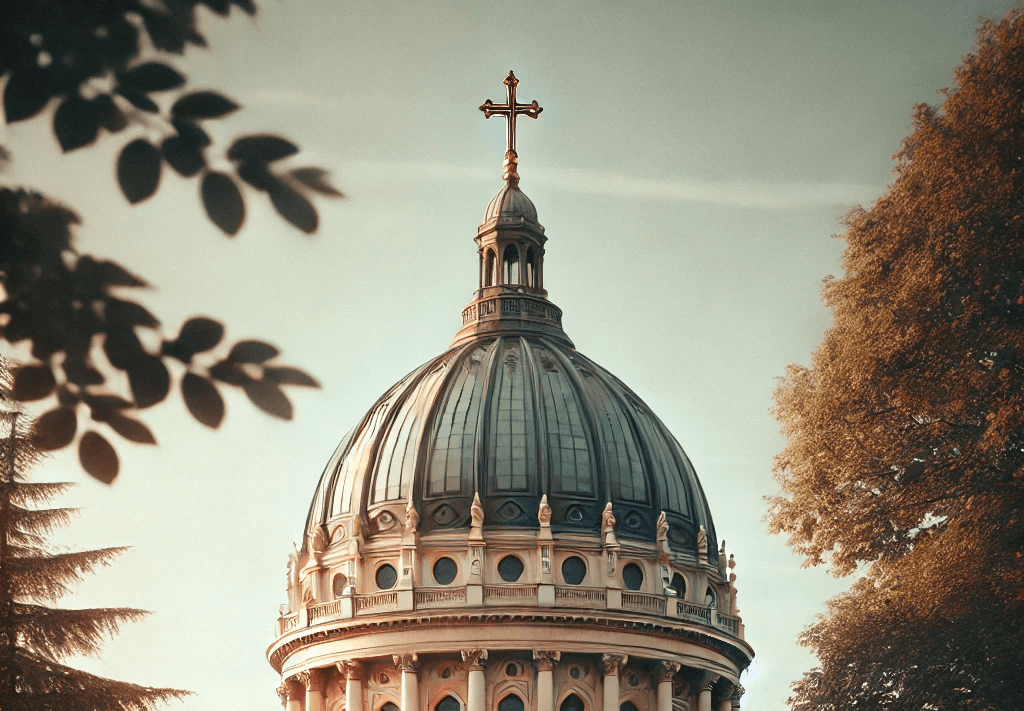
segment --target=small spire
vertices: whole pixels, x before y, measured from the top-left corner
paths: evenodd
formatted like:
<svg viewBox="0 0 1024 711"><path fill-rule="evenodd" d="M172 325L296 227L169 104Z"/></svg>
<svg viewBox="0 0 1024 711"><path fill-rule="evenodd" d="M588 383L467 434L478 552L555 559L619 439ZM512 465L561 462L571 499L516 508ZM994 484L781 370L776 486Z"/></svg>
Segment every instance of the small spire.
<svg viewBox="0 0 1024 711"><path fill-rule="evenodd" d="M515 148L516 128L516 119L517 115L523 115L536 119L543 110L535 99L529 104L520 104L516 102L516 88L519 82L511 70L503 83L506 85L506 96L507 100L505 104L494 104L489 98L479 107L487 119L494 115L506 117L506 131L507 143L503 166L503 179L510 187L517 187L519 182L519 176L517 172L518 158Z"/></svg>

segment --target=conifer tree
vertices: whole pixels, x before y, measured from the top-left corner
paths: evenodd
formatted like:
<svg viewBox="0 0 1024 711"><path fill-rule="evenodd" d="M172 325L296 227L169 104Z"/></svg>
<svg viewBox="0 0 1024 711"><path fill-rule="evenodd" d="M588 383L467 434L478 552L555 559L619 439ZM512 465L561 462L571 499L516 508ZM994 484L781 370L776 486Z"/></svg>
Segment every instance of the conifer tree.
<svg viewBox="0 0 1024 711"><path fill-rule="evenodd" d="M76 509L45 507L53 498L68 490L71 484L29 482L25 475L40 457L31 444L31 424L4 398L0 398L0 448L0 708L4 711L151 711L166 701L183 698L188 692L166 688L153 688L104 678L64 665L71 656L96 654L106 638L116 634L122 622L139 620L148 613L133 608L67 609L51 606L70 592L84 575L110 563L125 549L113 548L74 552L57 551L47 540L53 530L68 523Z"/></svg>

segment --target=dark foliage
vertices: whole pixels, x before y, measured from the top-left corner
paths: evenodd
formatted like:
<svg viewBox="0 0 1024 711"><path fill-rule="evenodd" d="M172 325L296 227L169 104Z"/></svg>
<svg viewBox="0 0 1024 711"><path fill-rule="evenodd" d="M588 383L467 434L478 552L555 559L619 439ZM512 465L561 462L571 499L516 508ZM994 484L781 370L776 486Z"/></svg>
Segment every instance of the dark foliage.
<svg viewBox="0 0 1024 711"><path fill-rule="evenodd" d="M188 410L204 425L217 428L226 411L220 388L239 387L257 407L278 418L291 419L293 409L282 386L318 387L315 380L298 369L272 362L279 350L261 341L245 340L218 354L225 330L219 322L202 316L188 320L174 337L164 334L159 320L138 302L124 297L124 291L147 283L114 262L80 253L74 246L72 228L80 220L72 210L32 191L0 187L0 324L2 341L29 344L34 361L16 370L12 396L21 401L50 401L53 405L37 419L36 446L47 451L75 444L84 470L101 481L110 482L118 475L118 457L108 438L110 432L135 443L152 444L157 440L135 413L165 400L177 381ZM131 205L148 199L158 190L164 163L181 176L197 179L203 207L213 223L229 236L237 234L245 222L245 191L264 192L283 219L308 234L316 231L319 217L308 195L339 196L319 167L279 168L277 163L298 153L296 144L277 135L259 134L236 138L225 152L235 174L208 169L208 152L215 148L202 124L239 110L237 102L213 90L189 90L187 78L165 61L168 55L207 45L195 21L201 6L226 17L234 6L251 15L256 7L248 0L114 0L98 3L63 0L2 3L0 11L0 76L6 77L2 100L7 123L39 118L52 106L54 135L64 151L80 150L107 134L123 133L128 137L117 158L116 175L122 193ZM146 348L142 330L159 333L159 349ZM154 143L151 139L154 125L166 126L165 135ZM135 125L146 127L148 139L130 136ZM0 161L9 159L8 151L0 147Z"/></svg>
<svg viewBox="0 0 1024 711"><path fill-rule="evenodd" d="M842 279L826 281L824 296L836 319L808 368L791 365L776 393L776 415L789 442L776 463L776 475L785 495L771 501L770 523L809 564L828 562L837 575L863 572L850 592L831 601L827 615L803 633L801 641L815 651L821 664L796 684L792 706L801 711L863 709L970 711L1024 708L1024 507L1024 35L1024 10L1013 10L1000 23L984 22L975 52L965 58L941 107L916 106L912 131L897 153L897 179L870 210L857 209L848 216Z"/></svg>

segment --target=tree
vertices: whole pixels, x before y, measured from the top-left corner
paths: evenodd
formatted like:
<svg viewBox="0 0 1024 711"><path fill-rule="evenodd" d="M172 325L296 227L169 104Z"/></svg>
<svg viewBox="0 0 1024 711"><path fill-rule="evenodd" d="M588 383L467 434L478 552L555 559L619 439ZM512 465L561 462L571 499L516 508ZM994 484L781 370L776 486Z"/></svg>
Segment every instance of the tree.
<svg viewBox="0 0 1024 711"><path fill-rule="evenodd" d="M146 612L132 608L66 609L47 606L67 594L83 575L108 564L125 549L115 548L74 552L57 552L47 544L47 533L69 521L75 509L38 507L67 490L71 484L28 482L25 474L39 458L31 443L32 433L27 419L11 408L0 413L0 425L5 429L0 440L0 701L5 711L149 711L170 700L183 698L188 692L176 689L147 687L108 679L68 667L63 662L70 656L95 654L106 637L117 634L120 623L144 618Z"/></svg>
<svg viewBox="0 0 1024 711"><path fill-rule="evenodd" d="M56 406L37 419L37 447L48 451L78 443L80 461L89 474L108 483L118 475L118 454L101 432L83 426L86 414L95 426L137 443L155 444L155 437L134 413L165 400L176 377L187 408L202 424L216 429L224 417L224 403L216 384L240 387L254 404L275 417L291 419L292 407L281 386L318 386L315 380L300 370L273 362L279 351L267 342L244 339L217 356L212 353L224 338L222 323L202 316L188 320L173 337L162 332L159 320L138 303L121 297L122 289L143 286L145 281L114 262L82 254L75 247L71 228L81 220L72 210L33 191L0 187L0 325L3 339L13 344L28 341L35 361L17 371L12 395L21 402L48 399ZM51 104L54 134L65 153L94 144L105 133L135 135L121 150L116 165L119 187L129 203L136 204L157 192L164 162L182 177L197 179L200 199L211 221L230 237L239 231L246 215L243 191L265 193L283 219L307 234L317 230L318 216L310 195L341 196L327 181L325 170L313 167L281 168L282 162L299 151L295 143L274 134L240 136L224 149L235 175L210 169L207 155L217 149L202 125L239 109L237 102L215 91L185 91L187 78L163 59L206 42L197 25L197 11L201 6L227 17L234 5L250 15L256 11L252 0L116 0L88 4L73 0L28 0L2 4L0 11L0 76L6 77L2 98L7 123L43 117ZM155 330L160 347L147 349L139 338L139 329ZM158 130L164 137L155 143L146 138ZM0 146L0 165L12 154ZM126 378L130 393L115 386Z"/></svg>
<svg viewBox="0 0 1024 711"><path fill-rule="evenodd" d="M803 711L833 709L1024 709L1024 521L1024 103L1024 10L1016 9L999 22L983 21L974 52L965 57L939 107L916 106L912 130L896 154L896 180L870 210L856 209L846 217L844 277L825 281L822 294L835 319L808 367L789 366L776 391L774 413L788 441L774 467L783 495L770 499L770 530L788 535L788 543L810 566L827 562L835 576L861 573L849 592L830 601L827 614L802 634L800 641L816 653L821 664L794 685L793 708Z"/></svg>

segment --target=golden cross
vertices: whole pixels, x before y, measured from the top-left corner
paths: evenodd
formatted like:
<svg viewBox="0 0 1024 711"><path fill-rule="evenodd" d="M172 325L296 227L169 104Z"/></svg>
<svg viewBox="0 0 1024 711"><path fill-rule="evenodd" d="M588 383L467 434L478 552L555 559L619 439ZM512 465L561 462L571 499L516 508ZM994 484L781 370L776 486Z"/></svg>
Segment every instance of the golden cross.
<svg viewBox="0 0 1024 711"><path fill-rule="evenodd" d="M507 151L515 155L516 115L523 115L536 119L543 110L535 99L531 104L522 104L516 103L516 88L519 82L511 70L503 83L507 86L507 104L494 104L489 98L478 108L485 113L485 118L489 118L493 115L506 117Z"/></svg>

